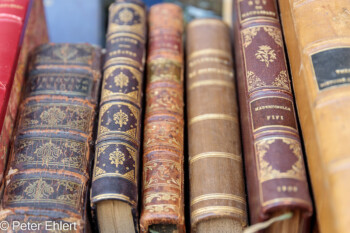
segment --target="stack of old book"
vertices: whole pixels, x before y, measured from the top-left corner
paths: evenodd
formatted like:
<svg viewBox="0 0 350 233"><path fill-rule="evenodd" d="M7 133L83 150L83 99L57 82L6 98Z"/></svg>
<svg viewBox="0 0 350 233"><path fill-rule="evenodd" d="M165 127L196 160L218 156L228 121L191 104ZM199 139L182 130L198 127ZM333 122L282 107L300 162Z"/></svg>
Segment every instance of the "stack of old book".
<svg viewBox="0 0 350 233"><path fill-rule="evenodd" d="M168 232L231 233L269 232L274 233L344 233L348 232L350 196L348 181L350 177L349 155L350 123L348 115L350 107L350 0L317 1L287 0L228 0L216 2L208 0L156 4L149 8L140 0L117 0L110 5L105 49L85 43L49 43L43 4L43 0L0 0L0 199L0 232L103 232L132 233L139 232L162 233ZM209 14L195 14L197 8Z"/></svg>

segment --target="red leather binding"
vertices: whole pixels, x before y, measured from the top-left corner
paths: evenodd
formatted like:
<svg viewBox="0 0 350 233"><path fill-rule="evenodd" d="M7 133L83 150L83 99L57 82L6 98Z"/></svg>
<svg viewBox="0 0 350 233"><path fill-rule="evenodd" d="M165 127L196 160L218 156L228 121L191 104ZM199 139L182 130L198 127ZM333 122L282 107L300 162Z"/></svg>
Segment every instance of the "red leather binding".
<svg viewBox="0 0 350 233"><path fill-rule="evenodd" d="M2 128L10 94L17 65L19 53L22 42L24 36L25 28L31 5L34 0L16 0L12 1L6 0L0 0L0 129Z"/></svg>

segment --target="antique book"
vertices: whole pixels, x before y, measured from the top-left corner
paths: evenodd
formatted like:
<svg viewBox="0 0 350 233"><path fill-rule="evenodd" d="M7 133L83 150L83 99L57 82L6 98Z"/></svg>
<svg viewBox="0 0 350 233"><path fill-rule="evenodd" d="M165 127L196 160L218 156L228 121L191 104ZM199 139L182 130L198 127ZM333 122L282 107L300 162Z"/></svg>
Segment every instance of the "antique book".
<svg viewBox="0 0 350 233"><path fill-rule="evenodd" d="M145 110L143 148L143 170L142 193L142 203L140 224L141 232L148 232L149 227L157 227L154 225L166 225L170 228L174 226L178 233L185 232L184 219L184 149L183 144L184 124L183 97L184 93L183 84L183 46L182 41L183 25L182 12L181 8L176 5L169 3L164 3L152 6L149 13L149 26L147 68L146 103Z"/></svg>
<svg viewBox="0 0 350 233"><path fill-rule="evenodd" d="M64 225L74 232L86 232L88 224L86 216L88 185L90 174L93 129L95 120L101 75L100 71L101 55L100 50L87 44L44 44L35 49L31 60L24 98L20 108L18 121L16 125L15 138L10 154L5 179L4 195L1 203L0 220L9 222L10 226L14 226L15 222L25 223L30 222L42 223L38 229L44 232L58 230Z"/></svg>
<svg viewBox="0 0 350 233"><path fill-rule="evenodd" d="M19 103L21 96L23 83L30 51L39 44L46 43L48 39L42 0L37 0L32 2L28 1L17 1L9 3L9 1L1 0L0 3L0 33L2 34L0 43L7 46L1 46L1 78L1 82L6 88L0 90L1 94L0 124L0 184L3 177L11 139ZM14 21L8 19L12 15L27 17L28 21L23 21L19 24ZM32 3L27 7L27 2ZM9 41L14 44L9 45ZM14 56L12 60L8 58ZM21 16L22 12L26 12ZM18 55L18 59L15 57ZM14 33L17 29L18 31ZM22 39L23 41L21 46Z"/></svg>
<svg viewBox="0 0 350 233"><path fill-rule="evenodd" d="M350 77L350 26L350 13L350 0L335 0L331 1L321 0L297 0L285 0L279 1L284 32L293 78L293 83L300 121L301 129L303 135L313 191L314 195L320 232L324 233L328 232L341 233L349 232L350 214L349 208L350 204L350 189L348 183L350 176L349 162L350 158L349 154L350 146L348 142L350 138L350 121L349 117L350 107Z"/></svg>
<svg viewBox="0 0 350 233"><path fill-rule="evenodd" d="M93 207L97 206L97 214L100 231L109 232L114 228L116 232L130 232L138 229L138 218L137 209L138 197L139 163L141 140L141 118L143 81L144 73L146 33L146 16L145 7L141 0L118 0L110 6L109 24L108 29L104 70L98 127L98 133L96 143L96 152L92 185L91 199ZM125 216L128 211L129 221L132 229L126 230L122 228L126 220L112 221L111 213L116 216ZM115 202L127 203L126 207L116 208L121 205Z"/></svg>
<svg viewBox="0 0 350 233"><path fill-rule="evenodd" d="M198 19L191 22L187 27L186 50L187 59L186 68L187 114L188 130L190 202L191 227L193 232L212 232L229 233L242 232L243 228L247 223L246 204L240 134L238 109L234 76L229 28L223 21L215 19Z"/></svg>
<svg viewBox="0 0 350 233"><path fill-rule="evenodd" d="M241 125L247 183L250 219L252 224L266 221L273 218L275 220L289 215L289 220L275 222L267 231L271 232L309 232L310 218L313 212L309 190L295 109L284 49L284 45L277 10L277 4L275 0L236 0L234 6L234 30L235 52Z"/></svg>

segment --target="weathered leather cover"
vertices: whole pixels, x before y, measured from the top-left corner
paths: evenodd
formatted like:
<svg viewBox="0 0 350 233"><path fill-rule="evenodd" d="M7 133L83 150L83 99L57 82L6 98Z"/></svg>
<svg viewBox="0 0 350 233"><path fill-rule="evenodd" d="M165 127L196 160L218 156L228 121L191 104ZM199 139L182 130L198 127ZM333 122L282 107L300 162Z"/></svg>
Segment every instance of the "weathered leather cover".
<svg viewBox="0 0 350 233"><path fill-rule="evenodd" d="M40 44L48 42L47 28L46 26L45 17L42 0L35 0L27 12L28 21L27 25L22 25L24 38L23 39L23 44L18 45L20 50L18 59L13 66L14 67L4 65L3 67L16 69L14 74L12 88L11 85L6 85L6 90L9 91L9 96L8 103L4 101L3 104L3 108L0 114L4 114L3 124L0 123L0 183L1 183L5 170L5 166L10 148L10 141L12 137L14 125L21 96L24 83L24 78L27 66L28 57L31 50ZM4 25L0 25L0 29L5 33L4 40L9 40L15 41L11 34L7 33ZM6 44L3 48L15 53L16 49ZM0 18L6 19L1 24L11 24L10 22L6 20L8 15L4 14ZM7 63L10 59L3 52L1 53ZM5 1L0 1L0 4L5 4L3 8L10 7L9 5L6 5ZM16 6L17 2L12 2L12 7ZM15 24L8 27L16 27L19 25ZM2 78L6 78L5 77L2 70Z"/></svg>
<svg viewBox="0 0 350 233"><path fill-rule="evenodd" d="M187 47L186 51L187 57L186 69L187 73L186 79L187 99L188 143L189 153L190 193L191 226L194 233L198 222L219 218L231 218L241 223L243 227L247 224L246 204L240 134L238 109L232 57L229 30L225 23L219 20L211 19L193 20L187 27Z"/></svg>
<svg viewBox="0 0 350 233"><path fill-rule="evenodd" d="M157 224L165 224L176 225L179 233L185 232L184 221L184 170L183 166L184 158L183 137L184 123L183 100L183 52L182 37L183 27L182 12L181 8L173 4L167 3L152 6L150 10L149 19L148 69L146 91L146 101L143 149L143 185L142 208L140 226L142 232L147 232L150 225Z"/></svg>
<svg viewBox="0 0 350 233"><path fill-rule="evenodd" d="M95 161L91 197L92 205L102 200L120 200L128 203L134 208L135 223L137 223L137 218L139 158L140 149L142 97L143 81L144 74L146 29L146 16L145 7L141 1L133 0L123 0L112 4L110 7L109 25L107 37L106 59L104 69L104 76L102 86L102 96L101 98Z"/></svg>
<svg viewBox="0 0 350 233"><path fill-rule="evenodd" d="M88 185L90 173L93 132L96 113L96 106L99 93L101 53L99 49L86 44L44 44L36 49L31 61L25 93L25 98L21 105L16 129L14 142L11 151L5 181L4 195L1 204L0 218L10 222L16 219L23 219L23 222L32 221L42 221L43 225L39 232L45 232L45 221L76 223L76 232L84 232L86 221L86 208Z"/></svg>
<svg viewBox="0 0 350 233"><path fill-rule="evenodd" d="M330 1L324 0L284 0L279 2L281 10L281 15L293 78L293 82L300 122L303 135L314 195L320 232L344 233L349 232L350 214L349 208L350 204L350 188L349 184L350 174L349 161L350 141L350 120L349 116L350 110L350 81L349 77L350 69L350 24L350 0L334 0Z"/></svg>
<svg viewBox="0 0 350 233"><path fill-rule="evenodd" d="M304 162L289 75L286 63L283 40L275 0L252 1L248 0L236 0L234 5L235 13L235 53L236 57L238 90L244 151L251 224L266 220L275 212L287 210L301 210L304 220L301 224L305 233L313 210L308 187Z"/></svg>

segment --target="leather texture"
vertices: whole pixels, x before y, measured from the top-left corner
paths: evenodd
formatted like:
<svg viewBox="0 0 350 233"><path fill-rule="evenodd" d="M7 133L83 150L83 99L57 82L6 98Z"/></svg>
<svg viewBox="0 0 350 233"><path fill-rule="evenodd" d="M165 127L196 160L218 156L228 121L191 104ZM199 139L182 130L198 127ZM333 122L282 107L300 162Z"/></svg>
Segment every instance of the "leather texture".
<svg viewBox="0 0 350 233"><path fill-rule="evenodd" d="M189 153L190 187L191 230L195 232L198 223L212 219L223 218L231 218L241 223L243 227L247 224L246 204L240 134L238 108L230 40L229 29L224 22L214 19L199 19L191 22L187 28L187 47L186 51L187 57L187 74L186 78L187 98L188 143Z"/></svg>
<svg viewBox="0 0 350 233"><path fill-rule="evenodd" d="M284 45L277 10L276 2L272 0L258 1L242 0L236 0L234 6L236 10L234 18L235 50L237 69L237 78L244 151L250 218L252 224L267 220L275 213L286 210L300 210L303 216L301 225L305 227L303 232L307 232L313 210L309 192L303 155L298 128L293 97L284 49Z"/></svg>
<svg viewBox="0 0 350 233"><path fill-rule="evenodd" d="M87 195L91 161L93 130L96 114L96 106L101 76L100 71L101 54L99 49L86 44L44 44L35 50L30 66L24 101L21 104L14 142L10 155L5 180L4 195L1 204L0 219L11 222L17 219L30 220L41 219L60 222L76 223L76 232L85 232ZM44 223L38 232L47 232Z"/></svg>
<svg viewBox="0 0 350 233"><path fill-rule="evenodd" d="M106 59L104 69L104 76L102 86L102 94L101 98L95 161L92 185L91 200L93 205L102 200L120 200L129 203L133 208L133 212L135 219L135 226L137 226L137 212L138 194L139 166L141 126L142 95L145 58L146 24L146 16L145 7L141 1L131 0L114 2L110 7L109 27L107 37Z"/></svg>
<svg viewBox="0 0 350 233"><path fill-rule="evenodd" d="M32 49L42 43L46 43L48 40L43 4L42 0L38 0L32 2L32 5L27 6L31 1L16 1L11 3L24 8L21 11L27 14L21 16L22 13L18 14L18 12L12 10L8 5L6 7L6 1L0 1L0 4L5 4L1 9L0 24L1 30L4 36L1 36L1 45L2 43L1 53L4 59L2 64L1 73L1 82L3 85L1 92L9 98L7 103L3 98L1 102L2 106L0 111L1 119L4 117L2 123L0 119L0 182L1 184L4 173L7 159L10 148L10 141L12 137L14 125L21 96L29 53ZM27 25L21 23L19 24L7 19L12 15L23 17L29 17ZM15 56L19 55L18 59L13 60L11 65L11 55L8 53L14 54ZM23 41L17 41L21 39L21 35L16 33L24 35ZM15 35L9 31L16 31ZM6 76L9 71L11 76ZM7 40L11 40L11 46ZM18 40L16 39L16 35L18 36ZM5 84L9 81L8 85Z"/></svg>
<svg viewBox="0 0 350 233"><path fill-rule="evenodd" d="M350 29L349 24L350 0L335 0L331 1L321 0L316 1L294 0L279 1L286 43L288 51L293 78L293 82L300 122L304 140L314 195L320 232L325 233L342 233L349 232L350 214L349 210L350 202L350 190L348 182L350 177L349 160L349 152L350 126L349 111L350 107L349 64Z"/></svg>
<svg viewBox="0 0 350 233"><path fill-rule="evenodd" d="M33 0L15 0L10 3L6 0L1 0L0 2L1 6L0 11L0 28L1 26L0 35L1 41L0 54L1 74L0 107L0 128L2 128L7 108L11 90L18 61L19 52L23 41L22 40L24 35L29 13L33 2Z"/></svg>
<svg viewBox="0 0 350 233"><path fill-rule="evenodd" d="M142 208L140 226L142 232L148 232L149 226L155 224L172 225L176 225L179 233L185 232L184 219L184 170L183 166L184 158L183 138L184 124L183 97L184 93L183 84L183 52L182 37L183 27L182 12L181 8L176 5L168 3L163 3L151 7L149 14L149 21L148 68L146 91L146 100L143 151L143 185Z"/></svg>

